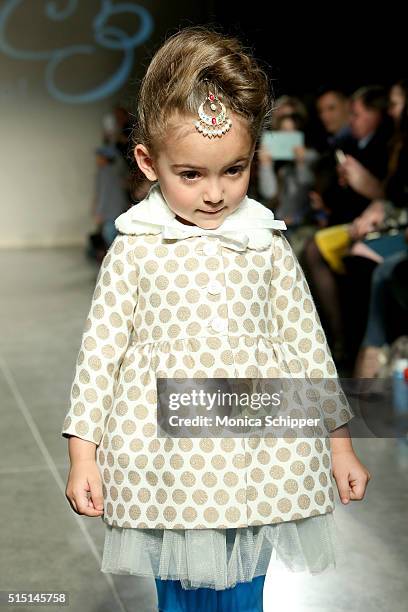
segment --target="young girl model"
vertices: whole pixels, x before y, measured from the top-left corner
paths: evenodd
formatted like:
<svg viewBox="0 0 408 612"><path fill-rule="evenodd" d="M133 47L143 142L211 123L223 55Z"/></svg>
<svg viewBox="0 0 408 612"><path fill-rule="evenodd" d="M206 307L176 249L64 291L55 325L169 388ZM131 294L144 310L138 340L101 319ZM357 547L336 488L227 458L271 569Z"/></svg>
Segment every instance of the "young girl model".
<svg viewBox="0 0 408 612"><path fill-rule="evenodd" d="M61 433L68 438L71 463L66 495L75 512L103 518L106 528L102 572L155 576L160 610L261 611L263 583L272 551L292 570L306 569L316 574L335 562L331 467L343 502L362 498L370 475L354 454L346 424L353 416L343 394L337 402L329 399L319 404L326 429L319 438L301 439L289 436L163 438L157 435L157 378L321 378L329 394L336 372L304 275L282 232L286 225L259 203L246 197L252 156L271 104L267 77L238 41L201 28L188 28L169 38L152 59L140 89L134 154L140 169L153 184L147 198L116 219L119 233L102 263L82 339L71 395L71 405Z"/></svg>

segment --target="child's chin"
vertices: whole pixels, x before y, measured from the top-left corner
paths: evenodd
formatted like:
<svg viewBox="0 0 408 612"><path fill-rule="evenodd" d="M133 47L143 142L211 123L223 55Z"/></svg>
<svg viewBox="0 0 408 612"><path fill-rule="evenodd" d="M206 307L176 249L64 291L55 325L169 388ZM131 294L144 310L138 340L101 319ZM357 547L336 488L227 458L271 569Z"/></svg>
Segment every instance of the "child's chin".
<svg viewBox="0 0 408 612"><path fill-rule="evenodd" d="M197 223L198 226L203 229L216 229L222 225L223 219L217 220L201 221Z"/></svg>

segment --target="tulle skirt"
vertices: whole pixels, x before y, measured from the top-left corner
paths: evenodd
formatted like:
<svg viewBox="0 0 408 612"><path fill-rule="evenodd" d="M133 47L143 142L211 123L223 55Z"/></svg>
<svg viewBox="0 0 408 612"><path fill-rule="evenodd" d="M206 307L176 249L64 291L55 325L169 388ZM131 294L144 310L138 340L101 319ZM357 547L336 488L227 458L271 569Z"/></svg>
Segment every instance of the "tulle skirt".
<svg viewBox="0 0 408 612"><path fill-rule="evenodd" d="M336 557L342 553L339 532L332 512L297 520L266 525L224 529L141 529L113 527L105 523L105 538L101 571L106 573L148 576L165 580L179 580L184 589L211 588L218 590L230 588L241 582L250 582L256 577L266 574L271 558L292 571L307 571L315 575L330 567L336 567Z"/></svg>

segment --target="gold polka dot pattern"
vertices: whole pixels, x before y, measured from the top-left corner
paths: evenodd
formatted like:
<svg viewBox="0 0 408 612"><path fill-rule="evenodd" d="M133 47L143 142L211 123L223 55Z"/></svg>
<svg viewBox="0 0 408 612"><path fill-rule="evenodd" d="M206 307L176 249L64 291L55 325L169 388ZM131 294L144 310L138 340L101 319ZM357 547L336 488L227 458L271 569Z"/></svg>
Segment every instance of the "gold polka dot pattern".
<svg viewBox="0 0 408 612"><path fill-rule="evenodd" d="M74 435L97 444L96 456L102 479L104 499L104 521L114 526L133 528L222 528L277 523L330 512L334 509L330 448L326 434L350 420L353 415L344 395L340 403L329 399L336 394L336 370L308 287L300 266L283 234L275 229L271 246L261 250L228 248L214 236L197 236L175 240L164 240L161 235L118 235L102 263L84 330L71 391L71 406L64 421L62 435ZM306 376L322 380L327 399L321 403L326 431L317 439L294 438L289 432L282 438L218 438L166 439L157 437L157 378L277 378L302 378ZM298 405L293 397L293 414ZM333 379L333 387L326 380Z"/></svg>

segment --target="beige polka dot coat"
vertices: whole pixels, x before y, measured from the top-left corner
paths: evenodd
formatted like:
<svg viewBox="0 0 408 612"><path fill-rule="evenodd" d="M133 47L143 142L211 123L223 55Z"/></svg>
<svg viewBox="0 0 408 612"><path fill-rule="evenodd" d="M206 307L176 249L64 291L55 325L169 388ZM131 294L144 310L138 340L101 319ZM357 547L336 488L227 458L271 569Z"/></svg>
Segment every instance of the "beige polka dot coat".
<svg viewBox="0 0 408 612"><path fill-rule="evenodd" d="M71 404L62 428L62 436L73 435L97 444L96 457L102 478L104 501L104 521L113 526L139 528L191 529L243 527L289 521L330 512L334 509L329 432L350 420L354 416L343 394L341 403L323 402L326 431L322 438L243 437L239 438L158 438L156 428L157 404L156 377L226 377L235 378L298 377L335 378L337 374L306 280L290 245L279 228L286 229L283 222L275 220L271 211L246 196L239 208L215 231L179 224L156 183L147 198L116 219L119 233L101 265L79 352L71 394Z"/></svg>

